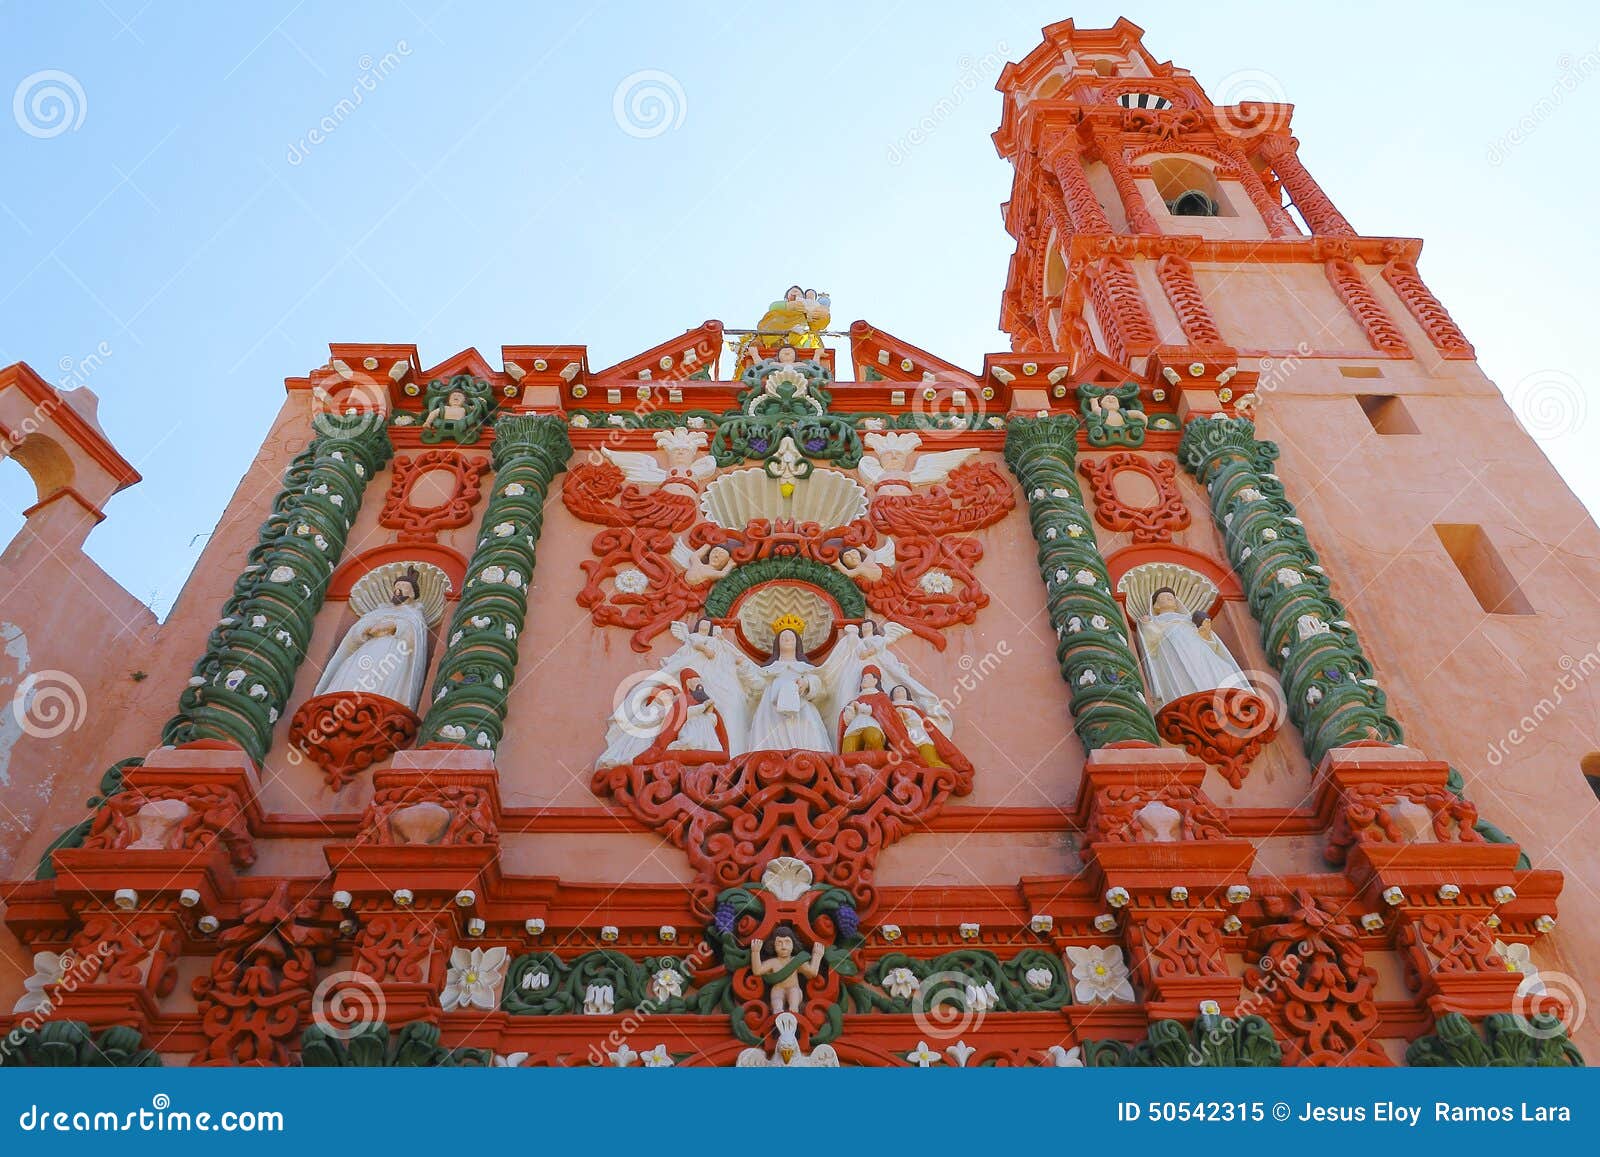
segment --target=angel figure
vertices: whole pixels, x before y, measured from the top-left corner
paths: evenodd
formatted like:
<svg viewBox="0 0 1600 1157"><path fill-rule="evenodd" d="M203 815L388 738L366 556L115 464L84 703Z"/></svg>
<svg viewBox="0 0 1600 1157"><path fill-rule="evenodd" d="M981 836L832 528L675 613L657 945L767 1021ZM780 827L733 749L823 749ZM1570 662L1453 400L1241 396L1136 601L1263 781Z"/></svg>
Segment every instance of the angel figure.
<svg viewBox="0 0 1600 1157"><path fill-rule="evenodd" d="M839 559L832 565L852 580L869 586L882 580L884 569L895 565L895 547L892 538L887 538L879 548L850 547L841 552Z"/></svg>
<svg viewBox="0 0 1600 1157"><path fill-rule="evenodd" d="M849 624L819 670L829 694L823 705L824 720L836 734L844 708L855 698L864 671L871 666L880 672L880 687L901 686L907 688L916 705L930 717L946 736L953 732L953 721L942 699L911 673L902 659L889 648L912 633L909 627L892 621L880 626L869 617L858 624Z"/></svg>
<svg viewBox="0 0 1600 1157"><path fill-rule="evenodd" d="M755 667L721 636L721 628L704 618L693 626L674 621L670 630L680 645L653 674L632 682L612 713L606 732L606 746L595 766L605 768L660 756L687 729L691 737L706 734L699 722L690 728L687 713L700 702L694 691L703 691L721 725L721 740L728 755L742 753L750 710L739 667ZM691 690L685 671L693 675L699 686ZM708 712L701 711L702 722L712 723Z"/></svg>
<svg viewBox="0 0 1600 1157"><path fill-rule="evenodd" d="M751 972L767 982L772 1010L778 1014L789 1013L800 1014L804 998L802 980L817 976L820 971L826 946L820 941L813 944L809 956L795 956L798 938L790 925L780 925L772 934L773 957L764 959L762 953L764 942L760 937L751 941Z"/></svg>
<svg viewBox="0 0 1600 1157"><path fill-rule="evenodd" d="M677 427L670 430L660 430L655 435L656 446L667 455L665 467L653 453L622 451L602 446L601 453L622 471L629 483L657 485L663 490L697 497L705 479L716 471L715 458L704 452L708 444L706 432Z"/></svg>
<svg viewBox="0 0 1600 1157"><path fill-rule="evenodd" d="M873 485L875 493L884 493L891 490L909 492L918 486L941 482L954 470L979 452L976 448L965 448L932 453L918 453L922 437L913 431L898 432L869 432L863 440L874 453L862 456L858 468L861 476Z"/></svg>
<svg viewBox="0 0 1600 1157"><path fill-rule="evenodd" d="M700 586L723 578L734 569L735 564L729 549L722 544L711 543L696 549L690 548L681 537L675 540L671 553L672 560L684 573L687 584L692 587Z"/></svg>

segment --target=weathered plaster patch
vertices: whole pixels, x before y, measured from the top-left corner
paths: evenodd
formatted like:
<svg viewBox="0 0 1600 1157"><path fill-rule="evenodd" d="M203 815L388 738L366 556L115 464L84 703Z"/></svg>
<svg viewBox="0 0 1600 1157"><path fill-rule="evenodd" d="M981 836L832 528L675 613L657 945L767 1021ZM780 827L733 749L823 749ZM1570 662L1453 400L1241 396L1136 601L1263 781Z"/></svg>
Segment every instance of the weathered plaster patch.
<svg viewBox="0 0 1600 1157"><path fill-rule="evenodd" d="M6 692L4 688L15 687L26 673L30 662L27 637L20 627L10 622L0 622L0 638L3 642L4 661L0 661L0 696L5 702L5 709L0 711L0 786L10 785L9 764L13 747L23 734L21 719L23 713L17 710L16 691Z"/></svg>

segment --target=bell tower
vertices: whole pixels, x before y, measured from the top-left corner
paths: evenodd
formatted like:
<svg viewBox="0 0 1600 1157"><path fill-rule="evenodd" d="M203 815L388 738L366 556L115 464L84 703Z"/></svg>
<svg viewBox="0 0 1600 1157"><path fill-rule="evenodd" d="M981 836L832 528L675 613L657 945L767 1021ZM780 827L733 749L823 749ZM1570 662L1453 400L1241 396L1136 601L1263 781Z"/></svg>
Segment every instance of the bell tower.
<svg viewBox="0 0 1600 1157"><path fill-rule="evenodd" d="M1016 352L1069 354L1077 373L1098 354L1159 386L1158 374L1194 363L1234 365L1239 355L1395 359L1472 359L1472 347L1417 274L1418 240L1362 236L1299 159L1289 104L1257 101L1217 106L1186 70L1155 59L1142 43L1142 30L1123 19L1110 29L1077 29L1070 20L1048 26L1037 49L1003 71L997 86L1006 99L995 146L1016 170L1012 196L1004 208L1006 228L1017 242L1002 297L1001 322Z"/></svg>

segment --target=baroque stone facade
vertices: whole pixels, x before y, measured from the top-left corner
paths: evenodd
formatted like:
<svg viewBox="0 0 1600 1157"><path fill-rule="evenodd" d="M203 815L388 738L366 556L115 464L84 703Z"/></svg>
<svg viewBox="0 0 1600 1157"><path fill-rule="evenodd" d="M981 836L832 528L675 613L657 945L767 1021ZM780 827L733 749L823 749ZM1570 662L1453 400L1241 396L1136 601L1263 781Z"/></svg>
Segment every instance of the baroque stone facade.
<svg viewBox="0 0 1600 1157"><path fill-rule="evenodd" d="M1000 152L1017 174L1005 226L1016 242L1000 311L1013 347L966 369L860 320L836 334L828 295L793 286L747 328L711 321L600 370L580 345L521 345L424 364L414 346L343 345L299 378L168 624L138 618L110 658L106 617L53 600L47 570L11 589L6 615L79 690L89 725L51 732L36 692L8 749L13 793L50 789L6 844L5 934L33 974L0 977L9 1064L976 1066L1574 1064L1593 1039L1576 989L1600 967L1600 901L1582 888L1557 932L1563 871L1600 879L1580 768L1587 729L1559 719L1508 761L1482 757L1532 706L1485 651L1513 652L1531 686L1596 664L1599 535L1522 433L1416 267L1420 241L1359 234L1302 162L1285 106L1214 106L1187 72L1151 57L1133 25L1083 31L1066 21L1001 76ZM109 494L138 478L75 400L18 365L0 373L4 444L39 480L42 500L0 567L21 576L48 557L87 568L80 545ZM1429 447L1501 463L1487 495L1430 474ZM1485 569L1535 611L1489 645ZM1566 565L1548 568L1512 545L1525 519ZM1370 413L1392 403L1414 412L1413 435L1392 437ZM1480 535L1479 564L1456 565L1461 527ZM113 615L132 601L96 572Z"/></svg>

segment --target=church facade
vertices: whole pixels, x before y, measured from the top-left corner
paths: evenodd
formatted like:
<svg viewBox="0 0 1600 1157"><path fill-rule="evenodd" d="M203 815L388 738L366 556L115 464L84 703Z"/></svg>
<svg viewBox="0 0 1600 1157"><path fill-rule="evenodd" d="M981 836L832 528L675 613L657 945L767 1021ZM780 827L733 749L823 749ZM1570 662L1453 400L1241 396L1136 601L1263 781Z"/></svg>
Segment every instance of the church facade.
<svg viewBox="0 0 1600 1157"><path fill-rule="evenodd" d="M1419 240L1361 234L1299 158L1288 105L1214 105L1187 71L1152 57L1133 24L1082 30L1064 21L1002 76L998 152L1016 171L1004 225L1016 243L1000 304L1011 348L964 367L862 320L835 331L829 294L794 285L740 326L711 321L601 369L580 345L514 345L428 364L412 345L333 344L327 362L299 376L165 624L81 553L107 499L138 480L81 391L61 393L21 363L0 372L0 443L39 484L26 527L0 559L9 709L0 724L4 1064L702 1066L1575 1065L1597 1044L1583 989L1600 971L1600 828L1585 771L1600 771L1587 679L1600 667L1600 534L1475 362L1472 346L1418 274Z"/></svg>

